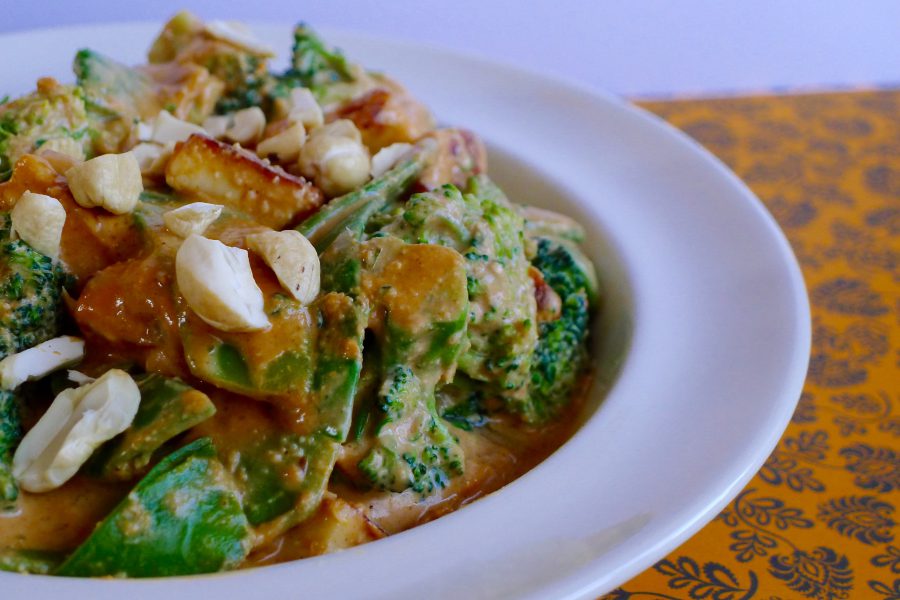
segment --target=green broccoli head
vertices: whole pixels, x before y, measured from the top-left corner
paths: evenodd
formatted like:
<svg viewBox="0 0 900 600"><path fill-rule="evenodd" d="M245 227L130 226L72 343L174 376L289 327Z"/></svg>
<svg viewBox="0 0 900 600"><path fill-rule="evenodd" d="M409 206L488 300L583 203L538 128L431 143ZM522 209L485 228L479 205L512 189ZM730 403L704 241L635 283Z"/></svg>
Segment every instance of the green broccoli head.
<svg viewBox="0 0 900 600"><path fill-rule="evenodd" d="M56 139L71 139L80 144L88 154L92 143L88 134L88 125L83 94L79 88L61 85L50 79L40 80L37 91L12 101L0 105L0 182L9 179L16 161L23 155L33 152L47 142Z"/></svg>
<svg viewBox="0 0 900 600"><path fill-rule="evenodd" d="M268 89L269 95L274 98L285 98L293 88L302 87L310 89L316 99L323 105L348 100L367 89L371 82L360 67L347 60L340 50L330 47L307 25L300 23L295 27L290 67L282 74L274 76L272 84Z"/></svg>
<svg viewBox="0 0 900 600"><path fill-rule="evenodd" d="M359 469L371 485L381 489L399 492L409 488L425 496L447 486L450 478L463 473L464 457L458 443L437 414L434 403L434 391L407 366L395 365L388 370L378 395L377 408L380 418L375 427L376 443L358 464Z"/></svg>
<svg viewBox="0 0 900 600"><path fill-rule="evenodd" d="M454 250L434 245L408 244L389 236L370 240L360 245L360 289L370 310L371 349L368 355L378 357L376 395L362 400L356 417L356 439L350 446L349 454L361 457L351 474L358 482L393 491L413 490L425 496L446 486L449 479L463 472L464 460L462 450L437 413L435 391L439 384L452 379L460 355L467 343L468 302L464 259Z"/></svg>
<svg viewBox="0 0 900 600"><path fill-rule="evenodd" d="M338 49L329 48L325 43L310 27L303 23L294 26L291 65L282 78L287 87L309 87L317 97L323 95L328 86L342 82L353 82L356 78L355 69Z"/></svg>
<svg viewBox="0 0 900 600"><path fill-rule="evenodd" d="M459 369L473 379L485 382L515 411L521 412L526 401L532 352L537 340L536 305L524 245L524 221L500 190L486 178L472 178L464 194L451 184L427 193L413 195L395 220L382 228L378 235L394 235L410 243L434 244L453 248L465 258L469 301L468 348L460 358Z"/></svg>
<svg viewBox="0 0 900 600"><path fill-rule="evenodd" d="M215 104L215 112L222 114L251 106L263 106L266 101L267 88L272 84L272 78L268 72L267 63L268 53L233 44L210 35L208 29L198 17L183 10L168 21L151 46L147 56L152 66L170 63L199 65L204 68L224 85L224 91ZM199 115L194 120L200 122L205 115Z"/></svg>
<svg viewBox="0 0 900 600"><path fill-rule="evenodd" d="M541 422L553 417L569 402L572 390L585 367L587 360L587 340L589 333L592 298L596 303L597 291L596 278L590 261L575 247L567 242L550 238L539 238L533 265L540 270L545 280L562 299L561 313L557 319L540 324L538 341L533 355L528 400L522 415L530 422Z"/></svg>
<svg viewBox="0 0 900 600"><path fill-rule="evenodd" d="M58 335L62 313L62 291L66 278L66 274L60 263L38 252L20 240L11 241L6 239L0 243L0 358L33 346Z"/></svg>

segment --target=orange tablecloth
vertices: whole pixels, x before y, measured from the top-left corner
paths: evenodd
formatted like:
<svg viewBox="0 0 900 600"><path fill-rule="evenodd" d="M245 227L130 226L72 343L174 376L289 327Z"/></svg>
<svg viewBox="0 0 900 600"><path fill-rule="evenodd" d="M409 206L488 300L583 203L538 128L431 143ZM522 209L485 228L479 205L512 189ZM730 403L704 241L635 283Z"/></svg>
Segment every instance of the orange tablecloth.
<svg viewBox="0 0 900 600"><path fill-rule="evenodd" d="M813 349L805 389L786 433L759 473L713 522L670 555L607 597L729 600L802 598L900 600L900 422L900 159L900 91L865 92L644 103L646 107L700 141L748 183L780 223L800 260L812 305Z"/></svg>

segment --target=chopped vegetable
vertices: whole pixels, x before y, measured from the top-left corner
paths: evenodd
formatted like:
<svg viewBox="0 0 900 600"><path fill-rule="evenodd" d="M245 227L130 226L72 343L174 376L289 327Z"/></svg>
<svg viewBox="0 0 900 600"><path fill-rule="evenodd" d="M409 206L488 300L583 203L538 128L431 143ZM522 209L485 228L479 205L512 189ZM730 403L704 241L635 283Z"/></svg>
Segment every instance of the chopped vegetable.
<svg viewBox="0 0 900 600"><path fill-rule="evenodd" d="M233 484L216 456L216 449L208 438L201 438L171 454L150 471L131 492L56 571L56 575L81 577L100 576L153 577L215 572L237 566L249 551L251 532Z"/></svg>
<svg viewBox="0 0 900 600"><path fill-rule="evenodd" d="M104 478L119 480L132 479L144 471L157 451L167 442L215 414L215 407L207 395L191 387L178 379L164 377L158 374L149 374L137 380L141 396L139 408L131 425L125 432L108 442L95 453L92 459L91 470Z"/></svg>
<svg viewBox="0 0 900 600"><path fill-rule="evenodd" d="M35 93L0 105L0 507L15 547L0 547L0 570L82 577L155 577L209 573L306 557L371 541L442 515L518 477L557 447L567 432L588 364L587 342L600 288L591 263L577 246L585 237L583 227L564 214L516 205L488 178L487 149L472 131L437 128L430 111L397 82L352 62L303 24L296 26L288 70L270 72L271 49L238 23L202 20L183 11L167 22L148 52L149 65L127 66L87 48L74 57L77 87L40 79ZM60 536L44 548L27 528L37 521Z"/></svg>
<svg viewBox="0 0 900 600"><path fill-rule="evenodd" d="M0 358L25 349L52 338L58 334L62 315L62 293L66 275L60 263L38 252L20 240L11 241L7 236L0 236ZM0 215L0 219L4 220L8 232L8 215Z"/></svg>
<svg viewBox="0 0 900 600"><path fill-rule="evenodd" d="M525 255L522 219L499 189L486 179L471 179L465 194L450 184L432 192L414 195L394 221L382 228L380 233L396 236L410 243L435 244L455 249L465 258L469 300L472 306L469 315L468 348L460 359L460 369L471 378L489 383L495 393L503 397L514 411L523 412L530 374L532 351L537 341L536 305L532 281L528 274L528 261Z"/></svg>
<svg viewBox="0 0 900 600"><path fill-rule="evenodd" d="M61 85L50 78L39 80L37 91L15 100L0 105L0 182L8 180L15 164L23 155L33 152L49 140L63 138L75 140L89 154L91 140L88 134L88 121L83 93L79 88Z"/></svg>
<svg viewBox="0 0 900 600"><path fill-rule="evenodd" d="M559 319L541 324L539 328L539 340L534 354L528 402L525 412L526 418L531 421L543 421L556 415L561 408L568 404L573 387L584 370L588 356L586 344L589 333L591 303L597 301L597 284L592 265L577 249L565 241L542 238L538 240L537 254L533 263L542 273L546 281L563 300Z"/></svg>
<svg viewBox="0 0 900 600"><path fill-rule="evenodd" d="M22 429L18 403L14 393L6 390L0 390L0 513L14 504L18 496L18 487L12 473L12 462L13 454L22 436Z"/></svg>

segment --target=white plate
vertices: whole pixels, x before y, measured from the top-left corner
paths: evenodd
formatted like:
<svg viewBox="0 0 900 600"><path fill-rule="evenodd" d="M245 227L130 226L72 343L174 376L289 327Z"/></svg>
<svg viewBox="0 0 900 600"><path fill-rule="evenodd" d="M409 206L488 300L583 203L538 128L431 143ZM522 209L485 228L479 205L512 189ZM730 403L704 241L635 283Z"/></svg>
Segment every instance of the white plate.
<svg viewBox="0 0 900 600"><path fill-rule="evenodd" d="M409 85L445 123L464 125L482 134L492 147L493 173L517 201L553 206L578 217L590 231L588 247L606 286L605 336L596 349L598 367L606 373L621 355L625 359L605 399L573 438L541 465L500 491L435 522L372 544L326 556L249 571L176 580L94 581L0 574L3 596L121 598L271 597L354 598L594 597L638 574L701 528L746 484L778 441L800 394L809 355L810 329L808 305L800 271L782 232L750 191L713 156L659 119L606 95L505 66L436 49L348 34L327 36L369 67L383 69ZM4 61L2 83L10 93L27 91L38 74L71 80L68 66L76 48L86 45L129 62L138 63L159 25L84 26L0 37L0 56L21 58ZM285 56L289 45L288 25L257 28ZM592 408L600 403L602 390L594 389Z"/></svg>

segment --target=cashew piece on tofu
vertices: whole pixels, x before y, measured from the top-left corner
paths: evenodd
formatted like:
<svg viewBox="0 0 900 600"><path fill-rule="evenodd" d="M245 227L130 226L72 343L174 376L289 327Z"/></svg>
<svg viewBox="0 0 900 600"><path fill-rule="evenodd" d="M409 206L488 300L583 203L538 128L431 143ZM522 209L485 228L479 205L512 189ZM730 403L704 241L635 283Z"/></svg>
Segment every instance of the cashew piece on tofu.
<svg viewBox="0 0 900 600"><path fill-rule="evenodd" d="M167 111L161 110L153 122L150 140L159 144L175 143L187 140L194 133L205 135L207 133L202 127L177 118Z"/></svg>
<svg viewBox="0 0 900 600"><path fill-rule="evenodd" d="M146 142L141 142L132 148L131 151L135 156L138 162L142 175L149 176L162 176L169 159L172 156L175 144L172 141L164 145Z"/></svg>
<svg viewBox="0 0 900 600"><path fill-rule="evenodd" d="M193 233L181 245L176 255L176 280L180 291L190 308L204 321L213 327L225 331L255 331L268 329L271 325L264 310L264 298L252 275L247 250L227 246L220 241L208 239Z"/></svg>
<svg viewBox="0 0 900 600"><path fill-rule="evenodd" d="M141 173L137 158L130 151L123 154L110 154L102 155L68 169L65 174L71 191L77 203L82 206L88 208L99 206L115 214L124 214L132 212L136 206L143 188Z"/></svg>
<svg viewBox="0 0 900 600"><path fill-rule="evenodd" d="M282 286L296 299L305 304L312 302L320 291L320 262L314 246L299 232L290 230L280 232L272 231L248 236L246 240L249 248L263 258L275 274Z"/></svg>
<svg viewBox="0 0 900 600"><path fill-rule="evenodd" d="M135 417L140 401L140 392L132 378L124 371L112 369L92 383L60 392L44 415L24 437L14 455L12 468L14 476L24 490L31 492L44 492L57 488L70 479L101 444L127 429Z"/></svg>
<svg viewBox="0 0 900 600"><path fill-rule="evenodd" d="M286 162L295 161L298 157L306 139L306 130L301 122L296 121L290 123L283 129L259 142L257 146L256 151L259 156L264 158L274 154L282 162Z"/></svg>
<svg viewBox="0 0 900 600"><path fill-rule="evenodd" d="M338 120L313 130L300 153L298 165L304 175L314 180L315 184L328 196L335 197L353 190L368 181L370 174L370 160L368 150L362 143L360 133L351 120Z"/></svg>
<svg viewBox="0 0 900 600"><path fill-rule="evenodd" d="M26 243L39 252L52 258L59 258L61 237L66 218L66 211L62 204L55 198L45 195L26 191L17 201L10 214L13 231Z"/></svg>
<svg viewBox="0 0 900 600"><path fill-rule="evenodd" d="M229 141L245 145L256 142L262 136L266 126L266 120L265 113L259 107L254 106L224 115L216 115L208 117L203 123L203 127L211 137L223 138Z"/></svg>

